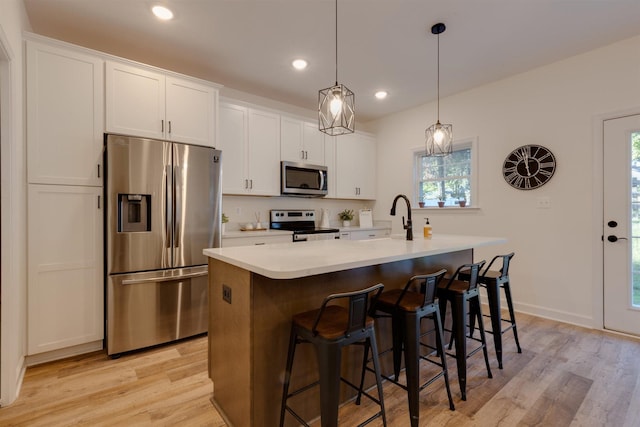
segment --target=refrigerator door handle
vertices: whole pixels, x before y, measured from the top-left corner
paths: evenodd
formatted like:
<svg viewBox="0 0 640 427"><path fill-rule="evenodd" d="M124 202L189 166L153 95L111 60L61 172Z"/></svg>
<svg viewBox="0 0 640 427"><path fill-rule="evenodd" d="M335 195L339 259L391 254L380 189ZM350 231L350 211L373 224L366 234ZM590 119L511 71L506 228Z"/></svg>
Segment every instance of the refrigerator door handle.
<svg viewBox="0 0 640 427"><path fill-rule="evenodd" d="M166 248L171 248L172 244L171 239L172 234L171 231L173 226L173 222L171 214L173 202L172 169L172 165L165 165L165 198L166 202L165 211L165 234Z"/></svg>
<svg viewBox="0 0 640 427"><path fill-rule="evenodd" d="M155 277L140 279L126 279L121 282L122 285L130 285L148 283L168 282L175 281L205 276L209 273L205 271L203 272L190 273L177 276L163 276Z"/></svg>
<svg viewBox="0 0 640 427"><path fill-rule="evenodd" d="M174 166L174 170L173 181L174 182L173 189L174 194L173 205L174 222L173 227L173 244L174 250L180 246L180 233L182 214L182 191L183 191L182 187L183 183L181 182L180 171L178 166Z"/></svg>

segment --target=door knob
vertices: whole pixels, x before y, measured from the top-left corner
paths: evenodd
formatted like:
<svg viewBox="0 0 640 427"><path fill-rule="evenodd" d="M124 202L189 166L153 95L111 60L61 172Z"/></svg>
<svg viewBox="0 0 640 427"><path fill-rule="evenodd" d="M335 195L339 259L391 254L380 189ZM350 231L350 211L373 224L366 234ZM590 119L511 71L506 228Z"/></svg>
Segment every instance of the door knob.
<svg viewBox="0 0 640 427"><path fill-rule="evenodd" d="M629 240L626 238L622 237L618 237L614 235L609 235L607 238L608 241L611 242L615 242L619 240Z"/></svg>

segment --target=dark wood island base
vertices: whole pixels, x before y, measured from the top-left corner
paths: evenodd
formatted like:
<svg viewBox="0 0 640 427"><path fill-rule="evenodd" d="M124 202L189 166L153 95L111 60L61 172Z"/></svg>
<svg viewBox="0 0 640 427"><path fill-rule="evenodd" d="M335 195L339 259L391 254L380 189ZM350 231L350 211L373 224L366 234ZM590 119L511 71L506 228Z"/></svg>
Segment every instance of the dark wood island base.
<svg viewBox="0 0 640 427"><path fill-rule="evenodd" d="M212 401L229 425L239 427L258 426L271 427L279 424L279 412L291 321L294 314L319 307L324 297L332 293L361 289L382 282L386 289L402 288L411 275L428 273L445 267L451 274L459 265L473 261L473 248L457 251L290 279L273 279L214 258L209 258L209 376L215 384ZM317 380L316 355L303 345L296 353L292 388ZM319 396L316 388L303 394L295 403L297 410L308 421L319 416ZM359 383L362 349L349 350L343 354L343 376L355 383ZM378 331L380 350L390 346L390 331L385 323ZM354 395L345 388L341 397L343 401ZM291 417L285 425L295 425ZM388 372L389 366L383 365L383 370Z"/></svg>

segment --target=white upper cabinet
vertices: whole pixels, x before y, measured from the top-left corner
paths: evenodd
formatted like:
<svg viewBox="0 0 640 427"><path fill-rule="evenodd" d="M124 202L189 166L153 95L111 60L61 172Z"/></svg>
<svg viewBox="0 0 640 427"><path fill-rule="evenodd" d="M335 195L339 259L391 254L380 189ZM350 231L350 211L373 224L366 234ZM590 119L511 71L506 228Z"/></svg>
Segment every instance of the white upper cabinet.
<svg viewBox="0 0 640 427"><path fill-rule="evenodd" d="M217 88L186 79L182 79L151 70L113 61L106 61L106 132L169 140L207 146L215 146L215 107L217 100Z"/></svg>
<svg viewBox="0 0 640 427"><path fill-rule="evenodd" d="M173 77L166 77L166 115L168 126L167 136L170 140L214 147L215 142L215 106L217 102L217 89L198 83Z"/></svg>
<svg viewBox="0 0 640 427"><path fill-rule="evenodd" d="M227 103L220 103L219 110L219 147L222 151L223 171L223 194L239 194L269 196L275 196L280 194L279 180L280 174L280 116L274 113Z"/></svg>
<svg viewBox="0 0 640 427"><path fill-rule="evenodd" d="M337 137L327 135L325 139L325 164L327 168L327 198L336 198L337 185L336 184L337 179L336 166L336 141Z"/></svg>
<svg viewBox="0 0 640 427"><path fill-rule="evenodd" d="M104 84L103 61L97 57L32 41L26 41L26 91L28 174L28 183L98 186L102 186L103 106L103 90Z"/></svg>
<svg viewBox="0 0 640 427"><path fill-rule="evenodd" d="M376 195L376 164L377 160L376 149L376 142L373 137L360 133L354 133L336 137L336 197L347 199L375 199Z"/></svg>
<svg viewBox="0 0 640 427"><path fill-rule="evenodd" d="M318 130L317 124L312 123L284 116L281 116L281 160L305 163L317 165L325 165L325 155L324 151L325 139L324 134Z"/></svg>

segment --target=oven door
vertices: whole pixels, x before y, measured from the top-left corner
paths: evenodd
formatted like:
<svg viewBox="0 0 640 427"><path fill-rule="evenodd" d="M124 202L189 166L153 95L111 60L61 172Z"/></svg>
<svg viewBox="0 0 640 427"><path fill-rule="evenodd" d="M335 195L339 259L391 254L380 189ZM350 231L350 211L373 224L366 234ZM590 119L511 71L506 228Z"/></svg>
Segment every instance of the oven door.
<svg viewBox="0 0 640 427"><path fill-rule="evenodd" d="M287 195L313 197L323 197L327 195L327 167L323 166L283 161L281 164L281 195Z"/></svg>

